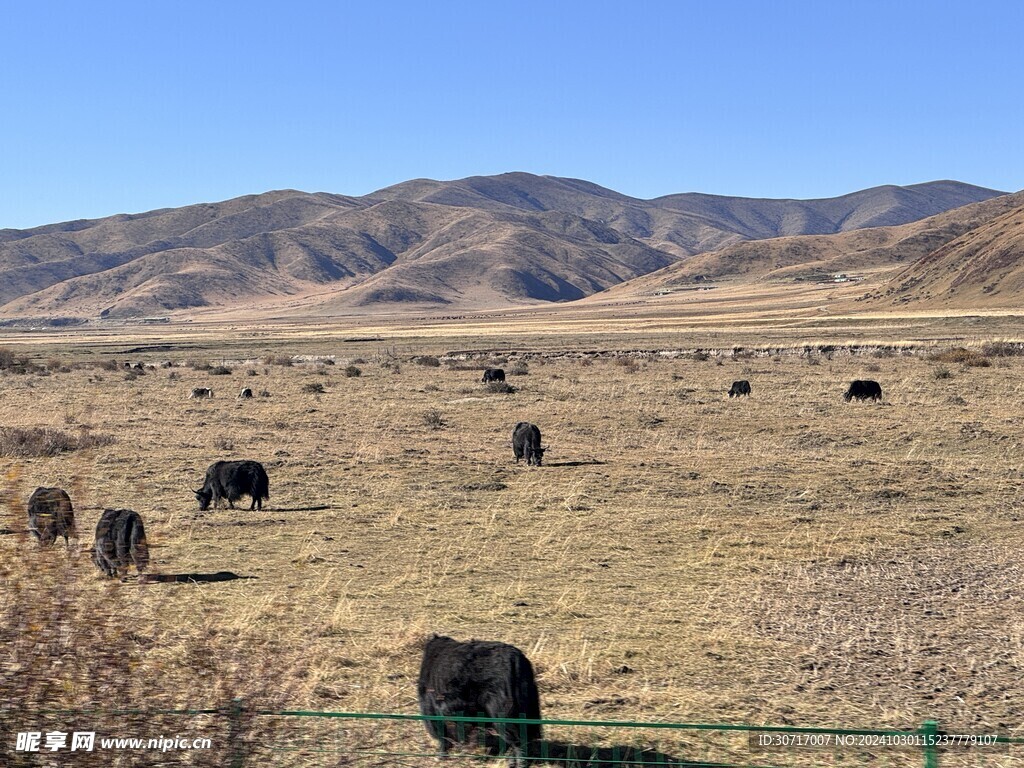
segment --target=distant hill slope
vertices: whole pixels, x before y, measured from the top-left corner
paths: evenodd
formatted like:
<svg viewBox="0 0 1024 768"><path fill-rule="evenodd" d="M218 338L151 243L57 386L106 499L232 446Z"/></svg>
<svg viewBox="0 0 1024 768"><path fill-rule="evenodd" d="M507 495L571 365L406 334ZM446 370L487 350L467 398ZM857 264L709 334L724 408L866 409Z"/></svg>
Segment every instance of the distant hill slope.
<svg viewBox="0 0 1024 768"><path fill-rule="evenodd" d="M1024 307L1024 192L1013 196L1019 206L975 227L911 264L891 278L885 288L869 298L877 302L915 307Z"/></svg>
<svg viewBox="0 0 1024 768"><path fill-rule="evenodd" d="M699 281L736 277L755 279L785 279L801 275L823 275L912 262L927 255L964 234L1024 204L1024 191L961 207L908 224L854 230L835 234L788 237L742 242L714 251L697 255L622 286L621 291L652 292Z"/></svg>
<svg viewBox="0 0 1024 768"><path fill-rule="evenodd" d="M289 297L307 297L310 312L367 311L375 305L430 304L474 308L577 299L651 272L698 253L747 240L795 234L842 232L876 223L899 224L1002 193L948 180L905 187L882 187L824 200L761 200L688 194L641 201L581 180L513 173L448 182L414 180L361 197L283 190L226 201L19 230L0 230L0 315L140 316L204 307L273 304Z"/></svg>

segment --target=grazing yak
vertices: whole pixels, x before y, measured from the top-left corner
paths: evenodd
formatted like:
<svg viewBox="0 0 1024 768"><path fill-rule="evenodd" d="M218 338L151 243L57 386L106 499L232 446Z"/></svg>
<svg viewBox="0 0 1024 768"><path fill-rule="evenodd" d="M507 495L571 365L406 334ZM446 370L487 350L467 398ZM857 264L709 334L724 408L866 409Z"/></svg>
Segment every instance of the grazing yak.
<svg viewBox="0 0 1024 768"><path fill-rule="evenodd" d="M504 382L506 378L504 369L499 368L489 368L484 371L482 379L483 383L498 382Z"/></svg>
<svg viewBox="0 0 1024 768"><path fill-rule="evenodd" d="M138 513L129 509L105 509L97 525L95 542L93 550L93 560L97 567L109 577L119 576L133 564L140 573L148 567L149 559L148 547L142 520Z"/></svg>
<svg viewBox="0 0 1024 768"><path fill-rule="evenodd" d="M39 542L40 546L51 546L58 537L63 537L67 546L69 538L77 536L72 504L69 496L63 489L52 487L38 487L32 494L28 502L28 528Z"/></svg>
<svg viewBox="0 0 1024 768"><path fill-rule="evenodd" d="M214 394L212 388L193 388L187 399L206 398L213 398Z"/></svg>
<svg viewBox="0 0 1024 768"><path fill-rule="evenodd" d="M733 382L728 394L730 398L741 396L749 396L751 393L751 389L749 381L745 380L739 380Z"/></svg>
<svg viewBox="0 0 1024 768"><path fill-rule="evenodd" d="M461 643L449 637L433 635L425 645L417 687L419 705L422 715L540 719L539 696L532 665L525 655L516 647L504 643L473 640ZM540 724L494 723L494 729L507 750L509 768L523 768L542 735ZM440 757L444 757L450 745L469 741L468 735L481 725L429 720L425 722L428 732L438 741Z"/></svg>
<svg viewBox="0 0 1024 768"><path fill-rule="evenodd" d="M269 498L269 479L263 466L258 462L247 460L240 461L218 461L211 465L207 470L203 487L194 493L202 511L208 510L212 500L215 509L219 507L221 499L226 499L230 508L234 509L233 502L248 494L253 499L249 510L262 510L262 501Z"/></svg>
<svg viewBox="0 0 1024 768"><path fill-rule="evenodd" d="M855 398L859 400L865 400L870 399L874 401L880 401L882 398L882 390L878 381L868 380L855 380L851 382L848 390L844 395L844 400L848 402Z"/></svg>
<svg viewBox="0 0 1024 768"><path fill-rule="evenodd" d="M531 423L520 422L515 425L512 436L512 442L515 457L517 464L521 458L526 458L527 465L541 466L545 449L541 447L541 434L539 428Z"/></svg>
<svg viewBox="0 0 1024 768"><path fill-rule="evenodd" d="M241 389L238 395L238 399L248 399L253 397L253 393L251 388L245 387Z"/></svg>

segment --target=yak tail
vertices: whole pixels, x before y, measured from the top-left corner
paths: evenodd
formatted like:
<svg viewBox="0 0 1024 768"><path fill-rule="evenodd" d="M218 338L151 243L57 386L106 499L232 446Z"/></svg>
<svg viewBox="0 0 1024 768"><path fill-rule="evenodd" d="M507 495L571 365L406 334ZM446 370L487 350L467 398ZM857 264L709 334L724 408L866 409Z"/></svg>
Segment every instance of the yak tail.
<svg viewBox="0 0 1024 768"><path fill-rule="evenodd" d="M517 707L516 716L523 716L528 719L541 719L539 696L533 668L528 658L521 653L517 653L514 665L514 674L515 686L514 697ZM542 737L542 727L538 724L529 724L522 729L526 733L527 744L523 744L523 749L528 751L528 744L539 742Z"/></svg>
<svg viewBox="0 0 1024 768"><path fill-rule="evenodd" d="M129 550L136 567L139 572L143 571L148 567L149 561L149 549L142 522L140 518L137 518L134 525L131 526L130 537Z"/></svg>

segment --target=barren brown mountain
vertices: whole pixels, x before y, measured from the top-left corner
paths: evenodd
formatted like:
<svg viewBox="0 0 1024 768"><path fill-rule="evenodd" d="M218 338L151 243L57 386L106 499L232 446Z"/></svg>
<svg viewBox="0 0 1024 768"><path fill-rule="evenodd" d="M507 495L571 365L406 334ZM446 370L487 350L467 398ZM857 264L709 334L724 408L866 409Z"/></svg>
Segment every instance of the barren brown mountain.
<svg viewBox="0 0 1024 768"><path fill-rule="evenodd" d="M1013 195L1019 206L969 231L911 264L894 276L885 288L872 297L877 303L927 307L958 307L977 306L998 307L1021 306L1024 295L1024 194Z"/></svg>
<svg viewBox="0 0 1024 768"><path fill-rule="evenodd" d="M918 221L896 226L873 227L830 235L813 235L746 241L695 256L634 281L618 289L622 293L656 291L705 280L737 277L749 279L791 279L795 277L819 277L835 273L912 263L978 227L985 225L1024 204L1024 191L953 209Z"/></svg>
<svg viewBox="0 0 1024 768"><path fill-rule="evenodd" d="M0 314L9 317L55 316L114 317L157 315L202 307L261 306L269 313L324 315L368 311L368 307L441 306L475 309L578 299L665 267L691 255L745 240L813 233L836 233L879 224L896 225L1001 194L995 191L949 181L902 187L881 187L826 200L763 200L686 194L641 201L584 181L514 173L449 182L414 180L360 198L285 190L210 204L51 225L28 230L0 230Z"/></svg>

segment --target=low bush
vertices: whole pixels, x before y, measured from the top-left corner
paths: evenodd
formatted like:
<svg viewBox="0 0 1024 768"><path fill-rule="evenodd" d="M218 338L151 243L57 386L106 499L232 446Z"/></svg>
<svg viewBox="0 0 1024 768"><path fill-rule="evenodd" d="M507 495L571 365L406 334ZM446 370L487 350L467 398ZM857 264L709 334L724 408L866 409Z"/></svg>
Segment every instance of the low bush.
<svg viewBox="0 0 1024 768"><path fill-rule="evenodd" d="M954 347L947 350L931 353L928 357L930 361L954 364L961 364L970 367L987 367L991 366L991 362L985 355L978 351L969 349L962 347Z"/></svg>
<svg viewBox="0 0 1024 768"><path fill-rule="evenodd" d="M1024 344L1004 341L993 341L982 344L981 351L984 355L991 357L1011 357L1024 355Z"/></svg>
<svg viewBox="0 0 1024 768"><path fill-rule="evenodd" d="M435 409L432 409L425 412L422 417L424 425L433 429L440 429L447 425L441 412Z"/></svg>
<svg viewBox="0 0 1024 768"><path fill-rule="evenodd" d="M92 433L88 428L83 426L78 435L50 428L24 428L0 427L0 456L14 458L52 457L60 454L89 448L109 445L114 442L114 438L108 435Z"/></svg>

